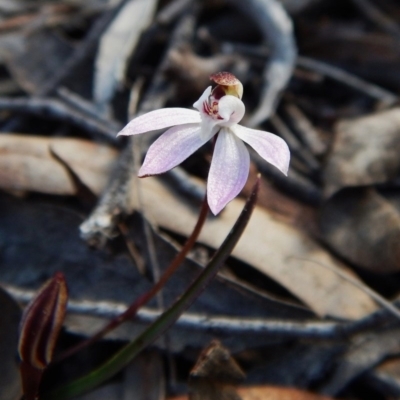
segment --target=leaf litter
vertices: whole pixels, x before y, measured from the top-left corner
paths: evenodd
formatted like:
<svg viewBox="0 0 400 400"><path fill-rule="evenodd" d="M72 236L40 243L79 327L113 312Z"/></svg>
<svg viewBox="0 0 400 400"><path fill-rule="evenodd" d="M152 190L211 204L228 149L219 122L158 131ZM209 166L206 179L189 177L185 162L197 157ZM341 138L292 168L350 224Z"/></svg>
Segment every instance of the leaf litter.
<svg viewBox="0 0 400 400"><path fill-rule="evenodd" d="M150 220L159 267L164 269L195 224L199 192L203 192L210 150L207 146L187 160L175 175L126 180L154 137L150 135L141 144L117 142L114 136L130 115L166 106L189 107L204 89L201 84L214 68L231 70L244 83L248 122L282 136L292 148L292 161L287 181L252 158L252 170L262 168L265 192L240 242L220 275L187 313L139 362L145 363L166 354L169 361L154 381L168 378L169 394L185 391L189 365L193 365L199 350L216 337L233 352L248 374L244 384L252 385L237 392L242 398L319 398L317 393L356 399L387 398L400 392L398 369L385 367L387 357L398 363L398 321L389 313L381 310L362 285L369 286L390 301L398 296L399 176L399 133L397 97L400 87L397 70L400 55L394 40L400 9L393 0L385 0L376 6L386 19L374 19L368 12L370 2L360 1L337 5L327 0L299 1L251 0L245 11L239 1L194 3L180 0L155 2L94 0L89 2L64 1L57 4L0 1L0 93L1 121L0 148L0 283L23 304L54 271L65 272L72 298L60 346L79 335L85 337L151 285L153 271L148 267L154 259L142 216ZM192 257L183 264L181 273L162 291L162 302L154 301L134 320L116 330L101 345L104 353L117 342L132 339L154 316L161 304L169 304L180 294L225 237L244 202L236 198L218 218L209 217ZM79 226L89 227L85 239L91 236L87 203L82 200L77 178L106 209L100 232L102 247L91 250L80 236ZM131 367L97 395L124 398L133 391L130 382L140 382L141 368ZM127 248L133 244L145 265L140 267ZM12 322L1 324L1 334L11 339ZM357 288L333 271L337 270L358 280ZM165 387L154 384L154 397L165 398ZM137 110L128 110L128 96L137 97ZM13 387L7 388L4 399L14 399ZM14 361L4 354L1 363L15 366ZM285 385L313 391L316 395L289 389ZM120 235L119 221L126 222L125 235ZM257 333L255 326L271 329L266 334ZM227 34L236 18L235 35ZM245 329L239 334L239 322ZM67 367L60 374L69 375Z"/></svg>

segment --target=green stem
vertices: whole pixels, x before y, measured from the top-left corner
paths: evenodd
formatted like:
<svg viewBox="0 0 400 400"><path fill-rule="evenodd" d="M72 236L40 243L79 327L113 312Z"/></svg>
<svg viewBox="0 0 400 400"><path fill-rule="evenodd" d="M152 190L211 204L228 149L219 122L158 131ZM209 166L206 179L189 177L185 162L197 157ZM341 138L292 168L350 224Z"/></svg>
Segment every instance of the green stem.
<svg viewBox="0 0 400 400"><path fill-rule="evenodd" d="M243 210L235 224L221 246L199 276L190 286L186 292L165 312L142 333L134 340L120 350L110 359L98 368L87 375L48 394L44 399L55 399L59 400L66 399L82 394L96 387L114 375L130 362L141 351L147 346L156 340L164 331L170 327L201 293L217 274L219 269L229 256L240 238L249 220L256 203L259 186L259 178L257 180Z"/></svg>

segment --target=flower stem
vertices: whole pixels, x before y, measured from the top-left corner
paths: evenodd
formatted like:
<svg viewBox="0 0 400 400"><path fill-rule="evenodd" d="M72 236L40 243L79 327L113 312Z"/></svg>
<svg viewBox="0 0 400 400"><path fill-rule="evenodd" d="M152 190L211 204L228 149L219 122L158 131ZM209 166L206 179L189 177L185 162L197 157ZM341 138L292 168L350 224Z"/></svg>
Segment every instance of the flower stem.
<svg viewBox="0 0 400 400"><path fill-rule="evenodd" d="M61 354L53 363L59 362L71 356L82 349L90 345L103 337L108 333L129 319L133 318L139 309L149 301L159 292L181 264L195 243L206 220L209 210L207 200L207 194L205 194L201 207L197 222L191 234L182 249L175 257L164 272L157 283L147 292L138 298L121 314L112 320L105 326L95 334L89 338L72 347Z"/></svg>
<svg viewBox="0 0 400 400"><path fill-rule="evenodd" d="M155 340L176 321L179 317L193 302L202 292L205 288L212 280L231 253L236 244L239 240L249 220L256 203L259 186L259 177L243 210L235 224L221 246L216 252L211 260L197 278L176 302L134 340L125 346L120 350L110 359L99 367L88 374L48 394L44 394L43 399L55 399L59 400L66 399L82 394L96 387L114 375L130 362L141 351Z"/></svg>

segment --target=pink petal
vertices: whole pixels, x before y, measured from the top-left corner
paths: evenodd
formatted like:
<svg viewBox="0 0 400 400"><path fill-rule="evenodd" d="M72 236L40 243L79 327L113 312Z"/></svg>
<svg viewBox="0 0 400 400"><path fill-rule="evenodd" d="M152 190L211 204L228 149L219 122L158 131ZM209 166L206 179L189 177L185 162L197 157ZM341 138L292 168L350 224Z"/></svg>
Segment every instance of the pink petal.
<svg viewBox="0 0 400 400"><path fill-rule="evenodd" d="M216 216L226 205L230 201L239 194L246 182L248 177L250 163L248 151L243 143L231 132L227 128L222 128L219 134L215 147L209 174L207 188L208 203L211 210Z"/></svg>
<svg viewBox="0 0 400 400"><path fill-rule="evenodd" d="M150 175L160 174L173 168L182 162L204 144L208 141L207 140L203 140L200 135L200 128L199 124L186 124L184 125L176 126L169 129L158 138L150 147L147 153L143 164L139 171L139 177L142 177Z"/></svg>
<svg viewBox="0 0 400 400"><path fill-rule="evenodd" d="M219 100L218 109L219 116L222 117L223 121L220 121L220 126L231 126L239 122L243 117L245 113L245 106L243 102L238 98L230 95L226 95Z"/></svg>
<svg viewBox="0 0 400 400"><path fill-rule="evenodd" d="M290 159L290 151L285 141L279 137L271 133L264 131L256 130L244 127L240 125L235 125L230 128L238 137L248 144L262 157L277 168L286 175L288 171Z"/></svg>
<svg viewBox="0 0 400 400"><path fill-rule="evenodd" d="M119 132L117 136L124 135L124 136L135 135L151 131L162 129L173 126L192 123L200 123L200 116L199 112L192 110L181 108L162 108L164 109L155 110L133 119Z"/></svg>

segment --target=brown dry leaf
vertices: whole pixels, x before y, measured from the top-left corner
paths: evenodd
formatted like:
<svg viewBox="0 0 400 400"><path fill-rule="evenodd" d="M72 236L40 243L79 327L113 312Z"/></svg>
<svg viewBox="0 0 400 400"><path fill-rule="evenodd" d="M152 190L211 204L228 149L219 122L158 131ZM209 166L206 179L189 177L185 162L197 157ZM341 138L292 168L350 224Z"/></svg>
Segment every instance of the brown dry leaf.
<svg viewBox="0 0 400 400"><path fill-rule="evenodd" d="M231 356L229 350L223 346L218 340L213 340L202 352L190 373L189 380L189 400L241 400L236 391L236 384L245 377L244 373L236 362Z"/></svg>
<svg viewBox="0 0 400 400"><path fill-rule="evenodd" d="M317 220L318 211L316 208L297 201L293 198L281 192L272 184L267 179L261 178L260 187L258 197L258 205L264 207L285 223L295 227L305 232L313 237L319 236L318 219ZM250 169L249 178L242 192L242 195L249 196L251 192L253 184L258 174L258 168L253 164L251 164Z"/></svg>
<svg viewBox="0 0 400 400"><path fill-rule="evenodd" d="M327 315L342 318L357 319L375 310L376 306L369 296L331 271L321 267L318 263L327 265L333 268L346 268L324 249L311 239L294 228L277 220L267 211L256 207L245 233L234 250L233 255L274 279L290 291L319 315L323 316ZM0 151L4 153L0 158L0 187L10 189L31 190L57 194L73 194L74 190L65 170L54 161L48 151L49 144L61 159L65 160L80 177L83 182L96 193L100 193L105 184L110 166L116 153L108 147L74 139L50 139L4 135L0 137ZM145 204L146 212L157 225L186 236L190 234L197 218L197 211L191 208L157 178L148 178L132 183L132 208L141 209ZM213 248L218 248L229 232L244 206L244 201L237 199L230 203L218 218L210 218L200 236L199 241ZM142 203L138 203L137 188L142 191Z"/></svg>
<svg viewBox="0 0 400 400"><path fill-rule="evenodd" d="M325 193L328 197L344 187L368 185L387 182L397 177L400 166L400 107L391 110L369 115L349 121L343 121L337 125L334 143L324 171Z"/></svg>
<svg viewBox="0 0 400 400"><path fill-rule="evenodd" d="M400 239L400 213L393 205L373 188L348 188L340 191L330 198L323 207L320 216L321 233L326 241L336 252L356 265L378 273L388 273L400 271L400 248L398 244Z"/></svg>
<svg viewBox="0 0 400 400"><path fill-rule="evenodd" d="M376 306L369 296L331 271L322 267L316 263L327 265L334 269L338 268L345 269L344 265L332 257L328 252L307 236L294 228L275 219L271 213L258 207L256 208L244 234L235 248L232 254L278 282L301 300L320 316L328 315L341 318L357 319L375 310ZM190 234L196 220L196 211L190 208L175 194L155 178L139 180L145 210L156 224L186 236ZM210 218L200 234L199 241L213 248L219 247L238 217L244 205L244 201L235 198L217 218ZM132 206L140 209L141 205L135 201ZM135 193L137 189L134 184L131 190ZM350 270L346 268L347 273L352 274ZM134 195L133 200L138 198Z"/></svg>
<svg viewBox="0 0 400 400"><path fill-rule="evenodd" d="M289 388L278 387L268 386L254 386L256 387L241 388L237 391L242 397L243 400L332 400L332 398L315 394L305 391Z"/></svg>
<svg viewBox="0 0 400 400"><path fill-rule="evenodd" d="M315 394L305 391L294 389L281 387L267 386L255 386L251 387L244 387L238 388L237 392L242 400L332 400L332 398ZM170 397L166 400L188 400L188 396L180 396L178 397Z"/></svg>
<svg viewBox="0 0 400 400"><path fill-rule="evenodd" d="M95 193L99 193L105 186L112 162L116 156L116 151L109 147L96 144L85 140L61 138L54 139L41 137L3 134L0 138L0 187L4 189L13 190L34 191L59 195L73 195L76 190L65 168L51 155L50 148L63 160L69 164L73 165L74 170L85 184Z"/></svg>
<svg viewBox="0 0 400 400"><path fill-rule="evenodd" d="M80 178L85 185L95 193L99 194L104 188L108 180L109 174L111 170L113 162L117 156L118 152L114 148L89 141L76 139L58 139L50 142L51 149L56 155L69 165L73 166L74 171Z"/></svg>

